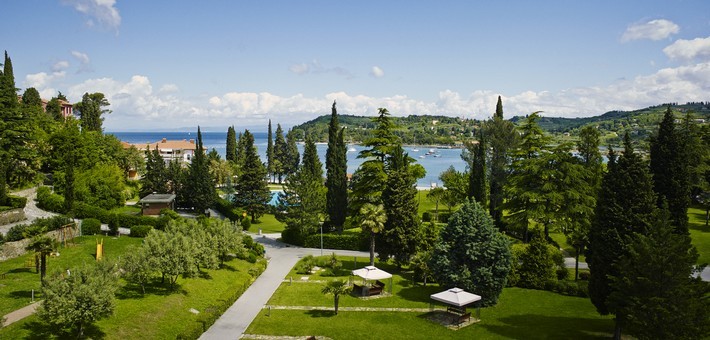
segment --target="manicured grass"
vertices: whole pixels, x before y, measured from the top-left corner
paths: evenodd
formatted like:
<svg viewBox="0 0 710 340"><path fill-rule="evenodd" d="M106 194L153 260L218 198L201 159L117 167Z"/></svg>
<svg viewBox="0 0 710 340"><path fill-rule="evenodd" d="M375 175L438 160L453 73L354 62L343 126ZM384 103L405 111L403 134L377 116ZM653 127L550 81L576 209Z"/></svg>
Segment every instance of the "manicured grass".
<svg viewBox="0 0 710 340"><path fill-rule="evenodd" d="M256 233L261 229L263 233L282 233L285 227L285 224L278 221L273 214L265 214L255 222L251 224L249 232Z"/></svg>
<svg viewBox="0 0 710 340"><path fill-rule="evenodd" d="M700 255L698 262L699 264L710 263L710 226L705 226L705 210L698 207L691 207L688 212L689 220L689 229L693 244L697 249Z"/></svg>
<svg viewBox="0 0 710 340"><path fill-rule="evenodd" d="M575 251L574 247L569 244L566 237L563 233L557 232L551 232L550 237L566 252L567 252L566 256L575 258ZM584 262L587 260L583 252L579 257L579 262Z"/></svg>
<svg viewBox="0 0 710 340"><path fill-rule="evenodd" d="M337 316L330 311L275 310L261 312L245 333L253 334L304 336L308 335L325 336L335 339L368 338L407 339L441 339L445 338L470 339L514 338L519 339L582 339L609 338L613 329L612 318L599 316L589 299L564 296L549 292L506 287L496 306L481 309L481 322L458 330L450 330L425 318L426 312L340 312ZM363 302L385 301L391 298L382 298ZM391 300L389 307L401 307ZM341 298L341 306L348 306L347 301ZM331 298L326 306L333 306Z"/></svg>
<svg viewBox="0 0 710 340"><path fill-rule="evenodd" d="M218 304L238 288L252 281L249 269L256 266L245 261L233 259L221 270L206 270L199 277L178 279L176 289L170 290L159 282L159 277L147 289L147 295L142 295L139 288L122 282L122 288L118 290L114 315L97 323L87 330L87 336L93 338L116 339L174 339L188 327L197 325L199 316L190 312L190 307L202 312L210 307ZM34 315L0 330L0 339L39 338L66 338L67 334L56 334L55 330L41 323ZM117 244L105 239L104 246L108 257L119 256L122 252ZM92 255L94 251L87 248L75 256L78 262L80 257L93 261ZM141 239L124 237L119 240L110 241L130 241L126 243L140 244ZM95 245L94 237L85 237L82 244ZM0 305L5 309L7 299L2 299ZM69 256L69 251L64 251L60 257ZM39 282L35 274L34 278Z"/></svg>
<svg viewBox="0 0 710 340"><path fill-rule="evenodd" d="M137 215L141 213L141 209L140 206L134 205L124 205L124 206L117 208L111 209L110 212L124 214Z"/></svg>
<svg viewBox="0 0 710 340"><path fill-rule="evenodd" d="M41 287L39 275L33 266L29 268L25 266L27 261L34 258L34 253L28 253L19 257L0 262L0 274L5 273L4 278L0 279L0 315L4 315L10 312L25 306L30 303L32 290L35 289L35 299L41 299L40 287ZM117 238L100 236L86 236L77 238L73 246L59 248L59 256L51 256L47 258L47 273L57 270L63 271L67 269L95 261L96 240L104 240L105 258L110 259L117 259L129 245L139 245L142 239L126 237Z"/></svg>

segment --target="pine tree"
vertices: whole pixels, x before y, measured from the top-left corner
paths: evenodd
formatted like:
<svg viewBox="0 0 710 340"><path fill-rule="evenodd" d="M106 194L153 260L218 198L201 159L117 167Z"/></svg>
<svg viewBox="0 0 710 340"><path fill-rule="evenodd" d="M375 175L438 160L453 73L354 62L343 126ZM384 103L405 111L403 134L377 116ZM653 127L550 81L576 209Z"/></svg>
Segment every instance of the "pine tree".
<svg viewBox="0 0 710 340"><path fill-rule="evenodd" d="M624 138L624 150L618 160L610 148L608 169L602 180L595 211L595 216L590 227L589 238L589 244L586 254L586 258L591 274L589 285L589 292L592 302L601 315L616 314L615 307L608 304L608 297L615 290L611 285L613 277L620 277L619 273L615 266L616 262L628 254L628 237L634 233L646 234L654 219L656 205L656 197L653 191L653 182L646 163L634 152L629 135L627 132ZM617 317L616 321L617 331L621 326L621 320Z"/></svg>
<svg viewBox="0 0 710 340"><path fill-rule="evenodd" d="M392 257L399 266L409 264L411 257L417 252L417 239L419 235L421 222L419 218L418 211L416 180L409 171L411 159L399 144L391 150L391 155L387 155L386 164L387 179L382 195L382 201L384 205L387 219L384 225L384 230L378 236L378 255L382 261Z"/></svg>
<svg viewBox="0 0 710 340"><path fill-rule="evenodd" d="M194 155L191 161L187 175L186 190L188 191L187 204L195 209L197 212L202 213L212 206L217 196L216 191L212 177L209 171L209 166L205 154L200 127L198 125L197 138L197 142Z"/></svg>
<svg viewBox="0 0 710 340"><path fill-rule="evenodd" d="M486 157L487 143L483 136L483 131L480 131L477 144L469 143L466 146L466 154L462 153L462 157L466 160L469 166L469 178L468 197L480 203L485 208L488 206L487 167Z"/></svg>
<svg viewBox="0 0 710 340"><path fill-rule="evenodd" d="M669 105L659 126L658 134L650 139L650 166L654 183L654 190L658 196L658 207L665 200L668 204L672 224L676 229L676 233L683 234L688 234L688 220L687 211L690 204L690 184L689 180L690 158L683 138L676 127L674 122L675 118Z"/></svg>
<svg viewBox="0 0 710 340"><path fill-rule="evenodd" d="M326 185L327 189L326 202L330 225L336 227L340 233L347 214L347 151L345 147L344 136L344 129L339 127L336 103L334 102L332 108L332 112L328 134L328 148L326 152L326 168L327 172Z"/></svg>
<svg viewBox="0 0 710 340"><path fill-rule="evenodd" d="M286 150L286 154L284 166L284 175L288 175L297 171L300 161L300 155L296 144L297 140L296 134L294 130L289 130L286 136L287 146Z"/></svg>
<svg viewBox="0 0 710 340"><path fill-rule="evenodd" d="M620 274L612 278L611 285L613 290L608 299L622 321L623 328L630 334L640 339L680 339L707 338L710 334L710 301L707 297L710 292L710 287L697 276L699 271L695 267L699 255L687 234L677 234L669 220L668 212L664 208L646 234L634 233L627 238L627 255L620 258L613 268Z"/></svg>
<svg viewBox="0 0 710 340"><path fill-rule="evenodd" d="M519 140L513 123L503 119L503 109L501 97L499 95L496 107L496 112L491 120L487 121L485 124L484 130L490 144L491 151L490 160L490 187L489 194L490 198L489 211L497 227L502 230L504 228L503 217L504 187L507 181L507 177L511 160L509 152L515 149Z"/></svg>
<svg viewBox="0 0 710 340"><path fill-rule="evenodd" d="M227 161L234 162L236 161L237 146L236 133L234 126L230 126L227 132L226 147L226 151L225 158Z"/></svg>
<svg viewBox="0 0 710 340"><path fill-rule="evenodd" d="M267 145L266 155L267 161L267 171L269 178L273 178L275 171L274 143L273 138L271 119L270 118L268 122Z"/></svg>
<svg viewBox="0 0 710 340"><path fill-rule="evenodd" d="M254 222L266 212L268 203L271 199L271 193L268 188L266 180L267 175L265 167L260 158L254 145L254 136L246 129L241 138L244 146L243 157L243 165L241 174L235 181L235 192L233 199L236 206L244 208L248 212L251 217L251 221Z"/></svg>

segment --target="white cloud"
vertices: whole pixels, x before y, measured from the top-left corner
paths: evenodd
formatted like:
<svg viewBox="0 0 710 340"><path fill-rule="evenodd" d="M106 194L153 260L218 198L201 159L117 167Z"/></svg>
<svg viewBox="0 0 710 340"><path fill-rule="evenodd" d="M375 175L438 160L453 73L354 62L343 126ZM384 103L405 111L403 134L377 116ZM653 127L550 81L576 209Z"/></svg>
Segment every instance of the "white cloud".
<svg viewBox="0 0 710 340"><path fill-rule="evenodd" d="M690 61L694 60L705 61L710 61L710 37L706 38L698 38L691 40L680 39L663 49L663 51L670 59Z"/></svg>
<svg viewBox="0 0 710 340"><path fill-rule="evenodd" d="M166 93L164 94L173 93L179 92L179 88L177 85L173 84L164 84L159 90L160 93Z"/></svg>
<svg viewBox="0 0 710 340"><path fill-rule="evenodd" d="M91 66L91 62L89 57L88 54L82 52L76 51L70 51L71 55L79 62L79 67L77 71L77 73L89 72L93 71Z"/></svg>
<svg viewBox="0 0 710 340"><path fill-rule="evenodd" d="M289 68L290 71L294 73L299 75L310 74L326 74L330 73L345 77L349 79L354 78L350 71L342 67L337 66L335 67L323 67L318 60L314 60L309 63L304 63L292 64Z"/></svg>
<svg viewBox="0 0 710 340"><path fill-rule="evenodd" d="M121 17L119 11L115 6L116 2L115 0L63 0L63 4L71 6L77 11L81 13L87 17L85 22L87 26L92 27L98 24L103 27L114 30L118 34L118 29L121 23Z"/></svg>
<svg viewBox="0 0 710 340"><path fill-rule="evenodd" d="M48 99L55 96L58 92L54 84L58 81L64 79L66 75L66 72L62 70L58 70L50 73L45 72L41 72L33 74L28 74L23 82L23 86L26 88L33 87L38 90L41 98Z"/></svg>
<svg viewBox="0 0 710 340"><path fill-rule="evenodd" d="M680 30L679 26L671 21L664 19L657 19L646 22L630 25L623 34L621 38L621 42L626 42L634 40L646 39L655 40L660 40L668 37L673 34L677 34Z"/></svg>
<svg viewBox="0 0 710 340"><path fill-rule="evenodd" d="M381 78L385 75L383 70L379 67L377 66L373 66L370 72L370 75L376 78Z"/></svg>
<svg viewBox="0 0 710 340"><path fill-rule="evenodd" d="M64 60L63 60L56 62L52 67L52 71L56 72L64 70L68 68L69 66L69 62Z"/></svg>

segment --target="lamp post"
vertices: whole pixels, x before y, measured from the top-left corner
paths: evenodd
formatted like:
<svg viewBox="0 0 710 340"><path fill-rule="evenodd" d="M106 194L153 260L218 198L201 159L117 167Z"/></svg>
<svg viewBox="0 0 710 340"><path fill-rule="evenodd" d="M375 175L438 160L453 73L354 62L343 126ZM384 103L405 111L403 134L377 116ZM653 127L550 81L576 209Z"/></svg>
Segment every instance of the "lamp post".
<svg viewBox="0 0 710 340"><path fill-rule="evenodd" d="M323 221L322 221L318 224L320 224L320 236L321 252L321 256L323 256Z"/></svg>

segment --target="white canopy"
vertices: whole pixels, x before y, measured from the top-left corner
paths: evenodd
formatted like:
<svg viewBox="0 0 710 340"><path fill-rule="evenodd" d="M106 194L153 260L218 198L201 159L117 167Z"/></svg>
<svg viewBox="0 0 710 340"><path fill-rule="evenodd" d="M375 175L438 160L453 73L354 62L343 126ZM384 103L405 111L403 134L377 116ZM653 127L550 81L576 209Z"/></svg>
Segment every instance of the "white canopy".
<svg viewBox="0 0 710 340"><path fill-rule="evenodd" d="M366 266L366 267L352 271L352 275L358 276L366 280L379 280L383 279L392 278L391 274L373 266Z"/></svg>
<svg viewBox="0 0 710 340"><path fill-rule="evenodd" d="M448 304L461 307L477 301L481 300L481 296L477 295L467 292L462 289L458 288L451 288L451 289L438 293L430 295L432 299Z"/></svg>

